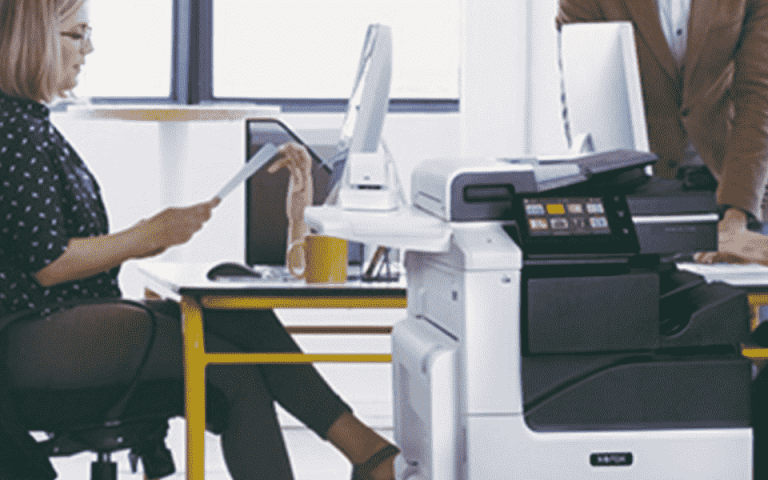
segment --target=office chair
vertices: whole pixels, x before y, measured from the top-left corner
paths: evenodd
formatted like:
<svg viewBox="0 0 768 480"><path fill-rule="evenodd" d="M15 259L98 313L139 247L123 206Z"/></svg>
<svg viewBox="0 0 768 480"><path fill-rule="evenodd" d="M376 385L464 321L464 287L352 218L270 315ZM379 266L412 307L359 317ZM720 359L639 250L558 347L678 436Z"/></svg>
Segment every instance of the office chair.
<svg viewBox="0 0 768 480"><path fill-rule="evenodd" d="M156 326L153 312L136 302L123 301L119 303L128 315L137 315L150 320L150 324L141 361L129 385L115 385L65 392L75 402L80 398L105 398L118 399L104 415L96 415L86 423L80 424L63 423L58 425L27 425L32 431L46 431L47 438L37 443L49 457L66 456L85 451L94 451L98 459L91 464L91 480L117 480L117 464L110 459L111 454L119 450L130 449L131 468L136 471L138 460L142 460L146 479L157 479L175 473L175 468L171 454L164 442L168 429L168 419L181 414L168 393L169 386L166 380L139 382L139 375L145 364L154 339ZM40 312L29 311L0 319L0 331L11 323L40 318ZM55 395L60 392L31 392L23 391L24 398L33 399L34 395ZM178 381L170 388L178 388L179 395L183 395L183 385ZM212 418L214 424L219 422ZM97 305L102 302L92 302Z"/></svg>
<svg viewBox="0 0 768 480"><path fill-rule="evenodd" d="M181 415L172 395L168 395L169 390L177 390L179 396L183 395L183 382L177 382L170 387L165 379L141 383L132 391L123 411L116 419L67 426L48 433L48 438L39 443L49 457L68 456L89 450L98 454L91 466L91 480L117 480L117 464L111 460L111 454L118 451L130 449L129 458L132 471L137 472L138 460L142 461L145 479L155 480L175 473L175 466L171 453L164 442L169 428L168 419ZM206 391L206 423L209 431L220 435L226 427L228 413L226 396L219 390L210 386ZM98 389L87 393L91 395L111 394L110 388L103 388L103 394Z"/></svg>
<svg viewBox="0 0 768 480"><path fill-rule="evenodd" d="M90 450L98 455L91 465L91 480L117 480L117 464L111 458L111 454L123 450L130 449L129 457L131 470L135 473L141 460L146 479L159 479L176 472L172 456L164 441L169 428L168 419L178 414L171 408L161 406L158 410L150 412L127 411L115 419L79 425L73 425L48 433L48 438L38 443L49 457L68 456ZM156 398L157 390L153 385L140 385L133 394L133 398Z"/></svg>

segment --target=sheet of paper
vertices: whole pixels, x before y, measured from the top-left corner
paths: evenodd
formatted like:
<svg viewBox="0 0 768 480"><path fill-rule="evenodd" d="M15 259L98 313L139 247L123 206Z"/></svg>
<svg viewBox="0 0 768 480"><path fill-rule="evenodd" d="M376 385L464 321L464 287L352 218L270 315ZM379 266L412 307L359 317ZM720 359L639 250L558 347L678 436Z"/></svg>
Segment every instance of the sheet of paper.
<svg viewBox="0 0 768 480"><path fill-rule="evenodd" d="M244 182L261 168L278 153L278 148L271 143L267 143L252 157L246 163L220 190L216 195L219 199L223 199L237 187Z"/></svg>
<svg viewBox="0 0 768 480"><path fill-rule="evenodd" d="M714 264L679 263L677 268L703 276L707 282L723 282L735 286L768 286L768 267L756 264L741 265L737 264L724 264L726 263Z"/></svg>

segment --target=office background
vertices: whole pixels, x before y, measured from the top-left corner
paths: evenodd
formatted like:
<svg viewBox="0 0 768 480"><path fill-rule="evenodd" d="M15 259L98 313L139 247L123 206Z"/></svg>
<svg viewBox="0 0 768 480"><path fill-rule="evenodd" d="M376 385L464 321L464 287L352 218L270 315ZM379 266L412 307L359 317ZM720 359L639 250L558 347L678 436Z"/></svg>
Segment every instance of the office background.
<svg viewBox="0 0 768 480"><path fill-rule="evenodd" d="M430 112L422 107L409 110L395 107L386 120L383 135L398 164L403 185L409 193L411 169L425 158L464 156L511 156L538 153L559 153L567 149L560 119L560 92L554 21L558 0L459 0L458 108ZM158 123L109 120L79 120L57 111L52 120L69 138L100 181L114 231L124 229L168 206L164 199L160 166L161 136ZM182 177L174 179L181 192L183 205L209 199L243 162L245 153L245 125L241 122L193 122L188 126L189 156ZM391 367L387 365L362 365L354 366L320 365L322 373L373 427L388 429L392 424ZM210 262L224 259L243 260L245 245L244 188L239 188L219 207L209 224L188 243L158 258ZM370 313L333 310L319 311L282 310L277 313L286 324L393 324L405 316L398 310ZM343 113L337 112L297 111L293 109L280 118L300 132L309 144L334 143ZM369 352L384 353L391 351L387 336L322 338L303 335L298 341L307 351L360 352L361 340ZM126 263L120 280L127 297L143 296L143 282L133 262ZM356 59L362 40L362 31L348 35ZM329 455L322 450L299 452L307 460ZM168 445L184 445L177 427ZM282 411L281 422L288 427L298 424ZM78 465L70 476L68 471L62 478L79 478ZM96 49L108 50L95 33ZM208 453L217 455L214 441L210 443ZM309 438L307 449L314 449L317 442ZM150 21L150 28L158 28L158 18Z"/></svg>
<svg viewBox="0 0 768 480"><path fill-rule="evenodd" d="M505 156L561 152L567 149L560 120L559 82L554 21L558 0L461 0L459 99L457 111L392 111L386 120L383 135L397 162L405 189L409 192L411 170L421 159L460 156ZM124 229L166 207L161 190L160 129L156 123L110 120L77 120L61 112L53 114L53 120L73 143L101 183L114 231ZM182 176L173 180L181 187L183 205L208 200L245 160L245 128L242 122L193 122L188 126L189 156ZM243 187L238 189L217 209L210 223L187 244L163 254L159 259L211 262L224 259L243 260L245 244ZM339 367L330 365L321 367L324 374L356 407L363 418L379 426L391 425L391 374L388 366ZM343 113L293 111L280 117L300 132L309 144L334 143ZM304 321L308 316L321 323L382 322L391 324L405 316L401 310L366 314L335 311L281 311L277 313L287 323ZM143 293L143 283L132 262L126 263L120 280L126 296L139 298ZM357 350L360 339L336 339L331 346L328 341L305 338L300 341L305 349ZM388 338L368 339L365 344L377 352L389 352ZM357 52L363 36L349 36ZM364 369L350 376L348 368Z"/></svg>
<svg viewBox="0 0 768 480"><path fill-rule="evenodd" d="M385 123L384 136L397 161L405 188L409 189L411 168L422 159L445 156L511 156L532 153L556 153L566 148L560 120L559 87L554 20L558 0L517 0L506 2L490 0L463 0L461 4L459 98L458 111L438 111L391 112ZM164 207L160 187L158 125L153 123L104 120L75 120L62 113L55 113L53 119L81 153L101 182L114 231L125 228ZM192 123L189 128L190 156L183 178L177 179L185 203L201 201L214 194L218 188L244 160L245 128L238 122ZM201 261L216 260L220 257L242 260L244 249L244 205L241 188L225 201L208 226L187 245L177 248L173 256ZM290 112L282 115L283 120L304 133L308 143L332 143L342 119L341 113ZM127 264L122 280L126 294L133 297L142 293ZM349 34L357 50L363 39Z"/></svg>

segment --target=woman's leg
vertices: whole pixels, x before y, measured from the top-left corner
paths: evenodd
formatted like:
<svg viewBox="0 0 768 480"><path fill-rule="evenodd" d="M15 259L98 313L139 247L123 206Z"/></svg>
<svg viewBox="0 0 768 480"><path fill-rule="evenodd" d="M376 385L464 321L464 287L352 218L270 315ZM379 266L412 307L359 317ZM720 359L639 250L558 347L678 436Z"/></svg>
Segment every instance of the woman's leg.
<svg viewBox="0 0 768 480"><path fill-rule="evenodd" d="M333 444L354 464L362 464L389 442L363 423L353 415L350 409L322 378L312 365L293 365L261 365L260 370L267 386L275 399L285 408L319 435ZM297 352L301 351L272 310L250 311L205 311L205 330L235 345L245 351L270 352ZM389 459L371 473L374 479L390 479L394 477L393 459Z"/></svg>
<svg viewBox="0 0 768 480"><path fill-rule="evenodd" d="M274 407L274 399L268 389L257 365L211 365L206 370L207 382L225 394L228 407L226 426L221 433L222 448L228 469L234 479L292 479L292 475L288 456ZM171 369L182 373L182 344L180 328L180 314L177 303L146 301L146 305L154 311L157 317L165 320L161 325L169 331L161 336L167 341L154 350L155 354L149 358L149 371L155 375L162 372L168 365L167 358L177 359ZM210 350L227 353L244 351L212 334L206 334L206 345ZM152 379L148 374L145 378Z"/></svg>
<svg viewBox="0 0 768 480"><path fill-rule="evenodd" d="M9 329L7 362L10 387L20 416L29 425L44 425L48 428L85 421L104 414L121 397L143 359L152 328L152 319L140 307L119 304L78 306L48 317L17 324ZM228 406L222 441L225 459L234 479L288 479L292 477L280 430L276 420L272 398L255 366L223 367L210 368L208 374L209 383L225 395ZM157 327L153 344L141 374L141 381L166 380L169 394L177 398L180 413L183 409L183 394L178 387L183 380L181 336L178 317L155 314ZM97 387L114 387L115 396L84 399L76 393ZM223 351L235 351L236 347L211 337L212 346ZM77 403L70 400L73 396L78 398Z"/></svg>
<svg viewBox="0 0 768 480"><path fill-rule="evenodd" d="M284 408L323 438L327 438L327 433L332 424L343 414L352 411L331 388L311 364L267 364L258 366L270 393ZM206 336L206 348L210 351L216 351L216 347L209 342L207 338L220 338L244 351L253 352L274 352L287 353L302 352L272 310L240 311L208 310L204 312Z"/></svg>

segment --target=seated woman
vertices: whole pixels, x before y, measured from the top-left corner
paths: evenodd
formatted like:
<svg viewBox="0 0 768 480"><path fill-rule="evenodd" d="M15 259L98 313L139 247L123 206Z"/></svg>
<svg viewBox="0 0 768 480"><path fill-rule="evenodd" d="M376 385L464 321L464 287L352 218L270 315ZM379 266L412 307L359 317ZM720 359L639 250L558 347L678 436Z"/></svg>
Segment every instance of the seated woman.
<svg viewBox="0 0 768 480"><path fill-rule="evenodd" d="M183 370L179 307L171 302L147 301L142 305L151 315L138 315L122 297L116 278L121 264L127 260L153 256L189 240L209 218L219 199L184 208L170 208L121 232L111 234L97 182L73 148L50 122L49 102L73 89L86 55L92 52L87 0L0 0L0 151L0 322L3 346L0 435L0 477L34 479L56 478L55 472L25 430L76 421L98 411L108 411L113 399L77 394L98 387L125 384L140 367L140 379L168 386L163 394L183 411ZM340 450L353 463L353 479L393 479L393 462L397 449L357 419L311 365L244 365L211 367L208 374L209 388L216 388L226 400L226 408L211 413L211 419L223 415L221 440L227 466L233 479L289 479L293 477L274 408L275 401ZM250 312L209 312L206 343L210 350L228 352L300 351L272 311ZM296 158L306 154L297 146L284 147L282 165L293 170ZM150 316L157 322L152 343L144 342ZM22 322L2 322L17 312L34 312ZM303 202L301 188L294 188L288 201Z"/></svg>

